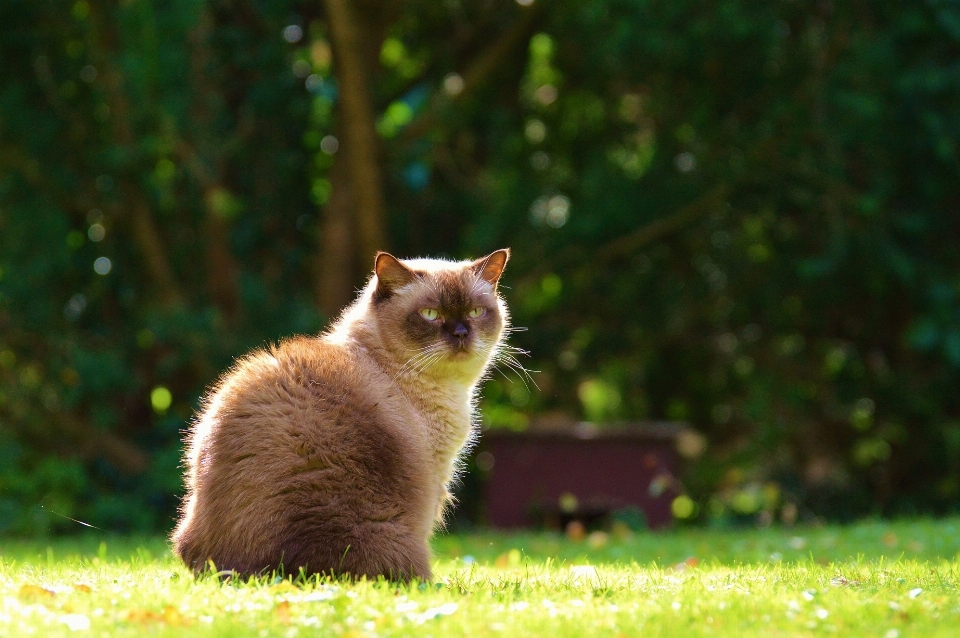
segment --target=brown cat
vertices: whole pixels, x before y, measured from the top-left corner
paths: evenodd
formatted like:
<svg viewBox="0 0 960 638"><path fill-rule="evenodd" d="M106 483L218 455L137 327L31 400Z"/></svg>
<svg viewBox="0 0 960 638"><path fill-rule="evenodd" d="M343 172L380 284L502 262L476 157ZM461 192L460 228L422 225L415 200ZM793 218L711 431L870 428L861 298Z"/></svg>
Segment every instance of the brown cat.
<svg viewBox="0 0 960 638"><path fill-rule="evenodd" d="M428 259L400 260L387 253L377 254L374 274L358 298L325 335L293 338L243 357L218 382L205 399L203 411L193 423L185 459L187 492L172 540L175 553L197 573L212 561L216 568L250 576L282 567L287 573L327 573L398 579L431 578L428 539L450 500L447 487L456 473L459 454L471 439L476 387L502 343L509 315L497 291L497 282L510 255L506 248L471 263Z"/></svg>

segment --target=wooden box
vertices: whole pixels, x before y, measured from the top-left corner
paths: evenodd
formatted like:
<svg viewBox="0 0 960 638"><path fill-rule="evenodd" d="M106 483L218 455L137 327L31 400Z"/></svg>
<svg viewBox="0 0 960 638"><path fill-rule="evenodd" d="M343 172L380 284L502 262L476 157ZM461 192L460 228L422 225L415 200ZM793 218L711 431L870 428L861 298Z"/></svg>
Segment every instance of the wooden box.
<svg viewBox="0 0 960 638"><path fill-rule="evenodd" d="M575 518L589 526L600 525L618 512L639 508L651 529L664 528L672 523L671 503L681 490L676 477L679 461L675 443L678 436L685 429L683 424L664 422L607 424L580 423L543 430L532 429L524 432L486 431L475 462L488 473L484 488L485 519L489 525L500 528L537 527L562 527Z"/></svg>

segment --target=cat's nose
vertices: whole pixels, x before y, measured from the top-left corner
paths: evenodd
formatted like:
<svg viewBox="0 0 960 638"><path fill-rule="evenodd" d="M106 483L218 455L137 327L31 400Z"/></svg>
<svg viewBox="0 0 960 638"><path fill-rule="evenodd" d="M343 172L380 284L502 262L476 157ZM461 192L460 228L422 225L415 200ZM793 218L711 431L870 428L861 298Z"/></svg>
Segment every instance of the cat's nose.
<svg viewBox="0 0 960 638"><path fill-rule="evenodd" d="M462 323L458 322L453 332L454 335L460 338L464 338L469 332L468 328Z"/></svg>

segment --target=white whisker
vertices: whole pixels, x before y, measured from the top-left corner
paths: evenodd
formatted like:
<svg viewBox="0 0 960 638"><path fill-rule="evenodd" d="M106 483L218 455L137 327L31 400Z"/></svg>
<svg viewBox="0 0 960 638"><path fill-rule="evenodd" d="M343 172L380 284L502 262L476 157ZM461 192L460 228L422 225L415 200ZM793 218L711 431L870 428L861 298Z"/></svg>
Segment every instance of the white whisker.
<svg viewBox="0 0 960 638"><path fill-rule="evenodd" d="M495 369L508 378L502 369L501 365L506 367L513 371L524 385L529 390L528 379L539 391L539 387L531 375L531 371L525 368L516 358L512 353L524 356L529 356L528 352L520 348L503 343L500 343L493 357L492 362Z"/></svg>
<svg viewBox="0 0 960 638"><path fill-rule="evenodd" d="M409 374L413 370L417 368L422 362L439 352L443 348L443 344L435 343L424 347L419 350L409 359L404 363L394 376L394 381Z"/></svg>
<svg viewBox="0 0 960 638"><path fill-rule="evenodd" d="M443 352L438 352L427 358L417 368L410 372L415 377L421 374L431 367L441 359L443 358Z"/></svg>

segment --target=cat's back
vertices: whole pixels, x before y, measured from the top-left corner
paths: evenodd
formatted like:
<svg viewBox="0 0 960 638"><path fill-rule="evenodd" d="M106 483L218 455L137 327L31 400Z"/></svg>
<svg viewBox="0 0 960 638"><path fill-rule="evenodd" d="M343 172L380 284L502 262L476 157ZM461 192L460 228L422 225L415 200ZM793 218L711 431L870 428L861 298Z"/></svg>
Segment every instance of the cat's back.
<svg viewBox="0 0 960 638"><path fill-rule="evenodd" d="M358 356L356 349L330 342L320 337L298 336L286 339L277 344L247 355L225 376L222 388L234 402L247 404L248 409L278 408L301 397L320 400L320 405L310 405L314 409L359 400L364 396L360 389L369 384L382 385L376 370L366 358Z"/></svg>
<svg viewBox="0 0 960 638"><path fill-rule="evenodd" d="M211 421L208 434L223 448L236 447L239 455L244 456L255 452L281 456L298 450L296 443L303 438L323 439L332 443L359 430L391 428L396 416L405 411L397 389L390 380L361 349L315 337L288 338L274 346L253 352L242 359L225 375L202 418Z"/></svg>

